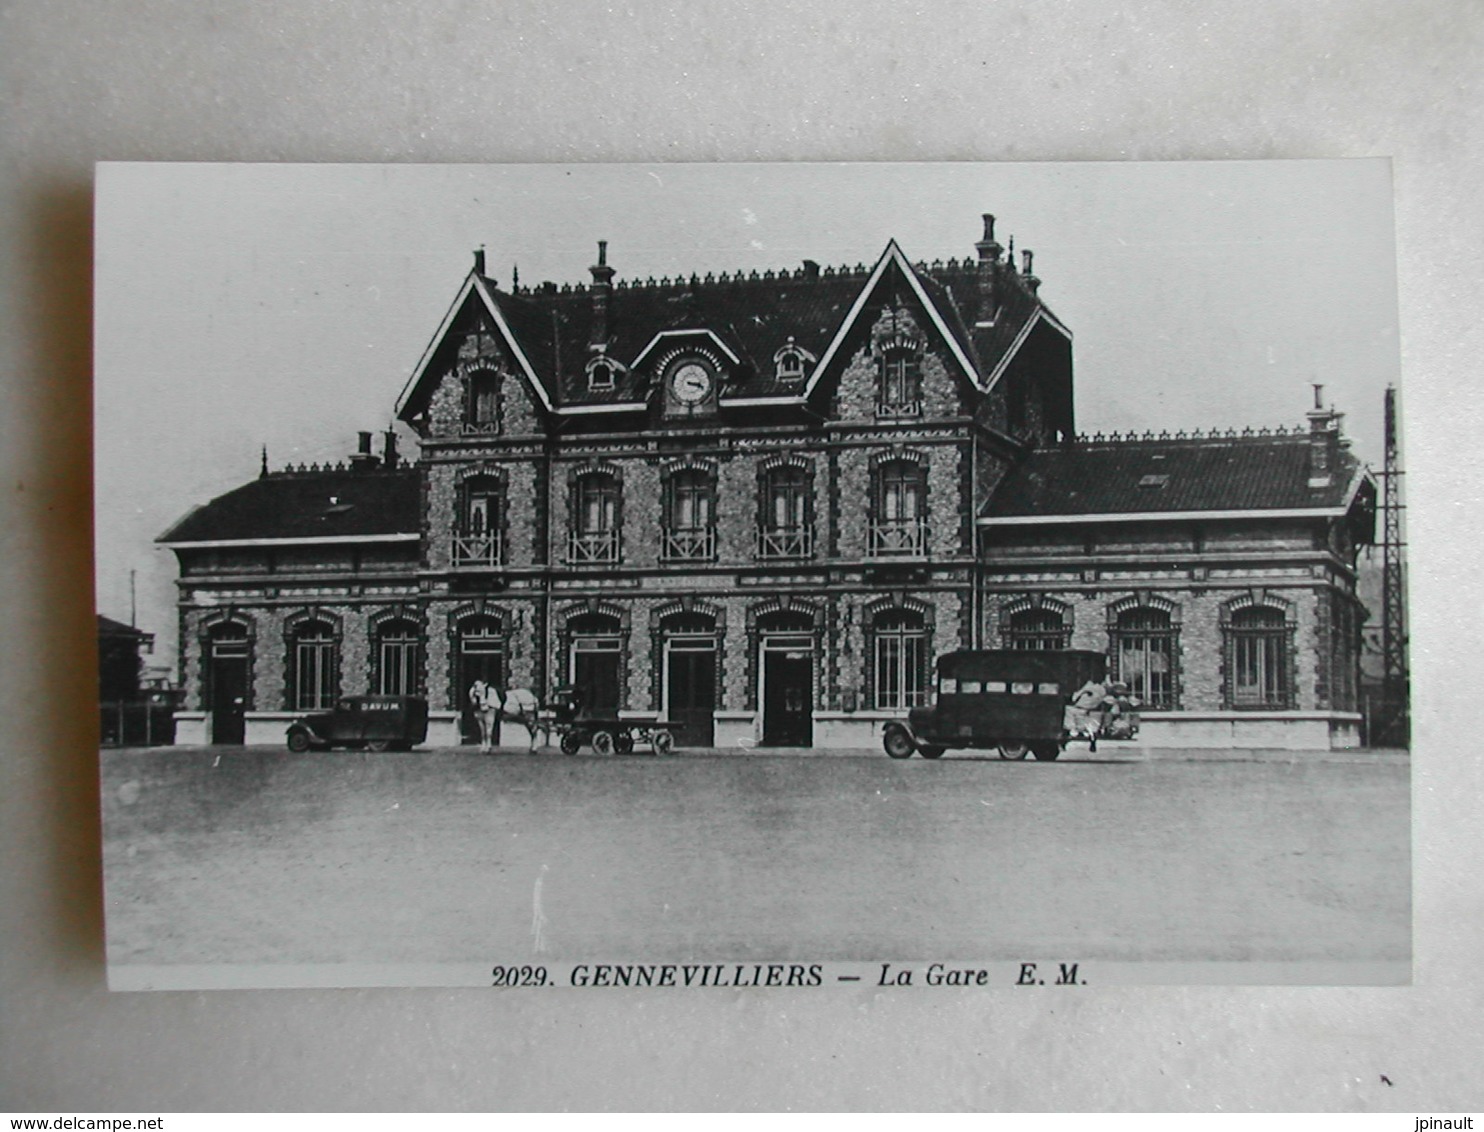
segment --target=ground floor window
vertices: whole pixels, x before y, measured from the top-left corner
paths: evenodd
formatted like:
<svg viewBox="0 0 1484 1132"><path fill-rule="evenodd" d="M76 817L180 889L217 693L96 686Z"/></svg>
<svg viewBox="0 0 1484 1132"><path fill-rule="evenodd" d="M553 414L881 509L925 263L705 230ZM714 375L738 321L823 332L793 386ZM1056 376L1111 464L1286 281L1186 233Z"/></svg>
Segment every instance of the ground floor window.
<svg viewBox="0 0 1484 1132"><path fill-rule="evenodd" d="M333 626L321 621L307 621L296 626L293 632L290 654L293 668L292 679L294 709L300 711L323 711L332 708L336 695L336 644Z"/></svg>
<svg viewBox="0 0 1484 1132"><path fill-rule="evenodd" d="M908 708L926 704L928 650L926 629L921 615L910 611L891 610L877 615L872 628L875 708L883 710Z"/></svg>
<svg viewBox="0 0 1484 1132"><path fill-rule="evenodd" d="M420 636L416 624L403 620L395 620L381 625L377 634L377 692L383 695L416 695L420 685L420 663L421 651Z"/></svg>
<svg viewBox="0 0 1484 1132"><path fill-rule="evenodd" d="M1110 631L1115 678L1127 684L1132 695L1147 708L1172 708L1176 706L1175 666L1177 631L1169 612L1154 607L1137 607L1119 612L1114 619Z"/></svg>
<svg viewBox="0 0 1484 1132"><path fill-rule="evenodd" d="M1232 612L1226 630L1228 697L1233 708L1282 710L1290 707L1292 683L1289 662L1289 635L1285 614L1281 609L1265 606L1254 606Z"/></svg>

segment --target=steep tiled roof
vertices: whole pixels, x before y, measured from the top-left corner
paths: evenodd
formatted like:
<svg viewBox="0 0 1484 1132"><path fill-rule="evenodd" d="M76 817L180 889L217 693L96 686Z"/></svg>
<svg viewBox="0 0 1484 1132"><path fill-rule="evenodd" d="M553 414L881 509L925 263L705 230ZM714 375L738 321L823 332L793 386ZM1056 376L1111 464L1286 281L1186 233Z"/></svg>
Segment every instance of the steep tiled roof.
<svg viewBox="0 0 1484 1132"><path fill-rule="evenodd" d="M1360 466L1353 456L1341 450L1337 469L1324 487L1310 487L1310 440L1301 432L1292 434L1153 440L1082 441L1032 452L1005 477L985 509L986 518L1177 512L1328 508L1344 505Z"/></svg>
<svg viewBox="0 0 1484 1132"><path fill-rule="evenodd" d="M405 466L393 471L333 470L273 473L252 481L193 510L157 539L166 544L227 540L333 538L419 533L419 477L415 467Z"/></svg>
<svg viewBox="0 0 1484 1132"><path fill-rule="evenodd" d="M100 614L96 614L99 638L123 638L140 641L151 639L153 635Z"/></svg>

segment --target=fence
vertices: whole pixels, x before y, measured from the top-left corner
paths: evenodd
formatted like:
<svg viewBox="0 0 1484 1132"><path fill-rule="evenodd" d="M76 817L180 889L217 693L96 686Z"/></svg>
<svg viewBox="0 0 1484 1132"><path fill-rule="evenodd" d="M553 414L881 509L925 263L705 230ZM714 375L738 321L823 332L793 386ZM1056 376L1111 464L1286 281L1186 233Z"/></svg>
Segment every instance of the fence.
<svg viewBox="0 0 1484 1132"><path fill-rule="evenodd" d="M169 703L126 702L105 702L100 705L100 727L101 745L107 747L171 745L175 740L174 709Z"/></svg>

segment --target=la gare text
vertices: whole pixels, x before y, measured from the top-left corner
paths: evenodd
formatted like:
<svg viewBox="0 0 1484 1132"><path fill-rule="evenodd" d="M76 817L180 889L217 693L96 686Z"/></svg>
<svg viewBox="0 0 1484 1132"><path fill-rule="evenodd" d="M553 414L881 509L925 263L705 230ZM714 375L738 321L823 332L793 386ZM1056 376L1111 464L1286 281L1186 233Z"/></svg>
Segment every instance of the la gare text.
<svg viewBox="0 0 1484 1132"><path fill-rule="evenodd" d="M874 985L878 987L981 987L1011 983L1018 986L1085 985L1077 963L1019 963L1007 971L1002 969L958 966L937 962L920 967L880 962L873 975L825 973L824 964L577 964L568 970L565 985L574 987L661 988L815 988L827 985ZM559 972L549 972L545 966L497 966L492 969L493 986L506 988L562 986Z"/></svg>

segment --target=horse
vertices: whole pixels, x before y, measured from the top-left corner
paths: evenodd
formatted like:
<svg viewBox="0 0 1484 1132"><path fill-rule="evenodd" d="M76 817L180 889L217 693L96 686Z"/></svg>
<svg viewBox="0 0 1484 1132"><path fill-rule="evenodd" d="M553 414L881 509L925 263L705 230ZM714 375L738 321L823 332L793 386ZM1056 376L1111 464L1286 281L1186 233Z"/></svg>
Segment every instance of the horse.
<svg viewBox="0 0 1484 1132"><path fill-rule="evenodd" d="M539 699L531 689L521 688L509 689L502 695L497 687L494 691L497 698L497 720L507 719L525 726L529 736L529 753L536 753L538 731L545 729L541 716Z"/></svg>

